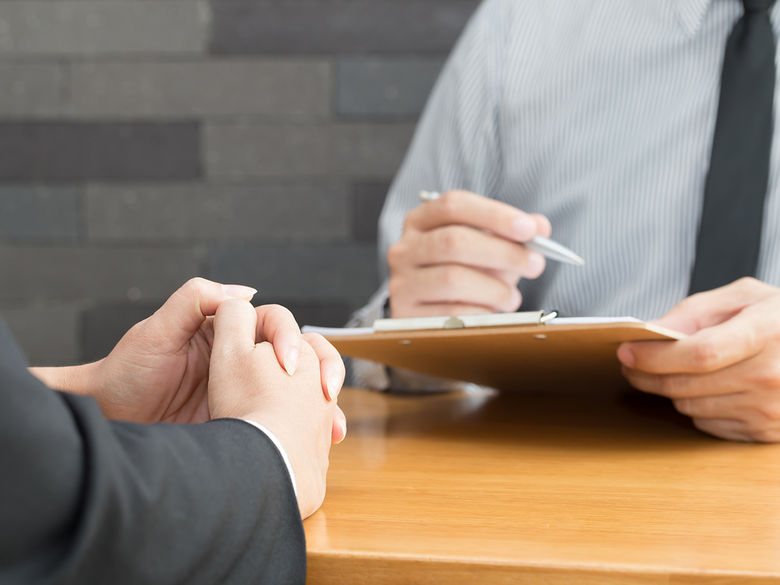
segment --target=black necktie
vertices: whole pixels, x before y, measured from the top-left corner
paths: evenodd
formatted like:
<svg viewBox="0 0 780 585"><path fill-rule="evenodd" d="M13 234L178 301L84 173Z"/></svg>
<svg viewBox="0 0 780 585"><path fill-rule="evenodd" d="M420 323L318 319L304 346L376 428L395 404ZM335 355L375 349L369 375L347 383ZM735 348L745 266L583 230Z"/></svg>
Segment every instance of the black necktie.
<svg viewBox="0 0 780 585"><path fill-rule="evenodd" d="M773 134L773 99L775 80L775 39L769 15L774 0L743 0L744 14L734 26L728 38L722 69L720 95L709 169L706 181L701 221L697 241L695 262L689 292L694 293L718 287L742 277L755 275L759 253L764 202L767 188L771 145Z"/></svg>

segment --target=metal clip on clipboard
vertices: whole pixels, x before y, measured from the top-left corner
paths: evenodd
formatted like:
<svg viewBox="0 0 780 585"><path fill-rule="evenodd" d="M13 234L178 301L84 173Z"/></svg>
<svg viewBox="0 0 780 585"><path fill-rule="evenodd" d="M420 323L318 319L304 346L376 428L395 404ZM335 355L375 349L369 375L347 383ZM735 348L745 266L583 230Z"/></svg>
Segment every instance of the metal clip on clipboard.
<svg viewBox="0 0 780 585"><path fill-rule="evenodd" d="M374 332L421 330L454 329L519 325L545 325L557 317L557 311L526 311L524 312L470 315L443 317L399 318L387 318L374 321L373 328Z"/></svg>

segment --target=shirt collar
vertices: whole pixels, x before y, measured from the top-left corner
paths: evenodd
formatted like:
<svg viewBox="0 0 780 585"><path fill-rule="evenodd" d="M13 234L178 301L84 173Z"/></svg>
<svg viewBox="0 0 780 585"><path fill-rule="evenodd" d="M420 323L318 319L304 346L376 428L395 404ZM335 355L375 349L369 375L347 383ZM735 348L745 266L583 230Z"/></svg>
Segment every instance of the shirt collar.
<svg viewBox="0 0 780 585"><path fill-rule="evenodd" d="M701 26L704 16L712 1L713 0L672 0L674 4L679 19L686 32L691 36L695 36Z"/></svg>

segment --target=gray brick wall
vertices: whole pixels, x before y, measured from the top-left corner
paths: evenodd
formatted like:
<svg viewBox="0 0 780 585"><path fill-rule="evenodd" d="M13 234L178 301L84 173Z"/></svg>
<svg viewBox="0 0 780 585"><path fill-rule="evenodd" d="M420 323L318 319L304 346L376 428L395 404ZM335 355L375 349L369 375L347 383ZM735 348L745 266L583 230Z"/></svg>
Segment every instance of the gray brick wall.
<svg viewBox="0 0 780 585"><path fill-rule="evenodd" d="M194 275L256 286L259 302L280 302L290 307L302 323L341 325L376 287L376 221L390 181L408 145L417 118L446 55L478 0L0 0L0 309L34 364L63 364L102 357L130 325L152 312L176 286Z"/></svg>

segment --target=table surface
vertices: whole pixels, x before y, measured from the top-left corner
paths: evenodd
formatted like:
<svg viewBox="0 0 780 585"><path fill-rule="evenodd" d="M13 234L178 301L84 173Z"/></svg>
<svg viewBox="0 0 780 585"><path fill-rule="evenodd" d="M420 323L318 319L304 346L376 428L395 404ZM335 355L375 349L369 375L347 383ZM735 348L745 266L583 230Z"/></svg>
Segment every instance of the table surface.
<svg viewBox="0 0 780 585"><path fill-rule="evenodd" d="M307 538L310 584L383 584L568 583L780 583L780 445L735 444L715 439L698 432L664 400L634 392L510 392L485 394L392 395L345 388L339 400L349 420L348 440L332 450L325 505L304 523Z"/></svg>

